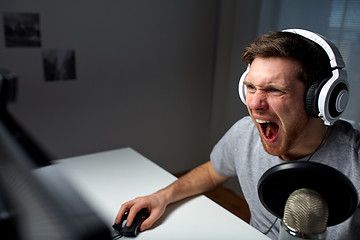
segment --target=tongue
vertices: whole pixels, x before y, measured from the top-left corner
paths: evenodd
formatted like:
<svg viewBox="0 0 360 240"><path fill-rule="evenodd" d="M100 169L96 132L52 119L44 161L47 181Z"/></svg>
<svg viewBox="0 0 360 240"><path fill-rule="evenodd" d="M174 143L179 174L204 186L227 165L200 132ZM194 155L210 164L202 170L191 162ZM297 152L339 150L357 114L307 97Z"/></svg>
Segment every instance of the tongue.
<svg viewBox="0 0 360 240"><path fill-rule="evenodd" d="M266 127L266 131L265 134L268 139L270 139L277 135L279 127L278 126L276 123L271 122L269 123L268 123Z"/></svg>

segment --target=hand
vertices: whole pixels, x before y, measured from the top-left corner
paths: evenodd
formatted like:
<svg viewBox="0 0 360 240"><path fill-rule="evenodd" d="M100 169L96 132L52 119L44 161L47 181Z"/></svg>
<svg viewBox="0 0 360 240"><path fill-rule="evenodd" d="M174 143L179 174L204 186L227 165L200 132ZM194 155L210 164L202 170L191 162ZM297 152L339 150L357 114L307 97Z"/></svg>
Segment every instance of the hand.
<svg viewBox="0 0 360 240"><path fill-rule="evenodd" d="M168 204L173 203L188 197L203 193L225 182L228 178L217 173L213 167L211 162L209 160L208 162L194 169L187 174L163 189L153 194L136 198L123 204L120 209L115 220L115 224L119 224L125 212L130 211L127 220L127 226L130 227L137 212L144 208L145 208L149 211L150 215L142 224L140 227L140 232L150 228L163 214Z"/></svg>
<svg viewBox="0 0 360 240"><path fill-rule="evenodd" d="M142 209L145 208L150 212L150 216L142 223L140 227L140 231L144 231L149 228L162 216L165 211L167 205L159 193L155 193L150 195L136 198L123 204L122 205L116 217L115 222L117 224L119 224L125 212L129 211L127 222L127 226L130 227L136 214Z"/></svg>

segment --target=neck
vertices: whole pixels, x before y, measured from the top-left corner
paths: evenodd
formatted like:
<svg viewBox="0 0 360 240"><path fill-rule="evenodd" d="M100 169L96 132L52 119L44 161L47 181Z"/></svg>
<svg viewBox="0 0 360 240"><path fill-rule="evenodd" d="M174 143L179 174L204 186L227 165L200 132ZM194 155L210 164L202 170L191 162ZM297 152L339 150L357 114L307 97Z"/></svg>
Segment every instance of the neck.
<svg viewBox="0 0 360 240"><path fill-rule="evenodd" d="M309 128L304 133L300 140L292 150L285 154L280 156L284 161L292 161L300 159L309 156L322 147L325 143L331 131L330 127L328 132L326 127L323 123L321 119L314 119L313 124L311 124Z"/></svg>

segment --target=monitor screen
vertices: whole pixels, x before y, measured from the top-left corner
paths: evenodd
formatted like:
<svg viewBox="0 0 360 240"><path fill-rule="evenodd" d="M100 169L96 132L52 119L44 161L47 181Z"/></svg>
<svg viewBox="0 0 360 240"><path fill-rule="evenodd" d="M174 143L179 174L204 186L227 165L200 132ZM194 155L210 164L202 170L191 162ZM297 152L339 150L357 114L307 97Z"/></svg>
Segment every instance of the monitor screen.
<svg viewBox="0 0 360 240"><path fill-rule="evenodd" d="M36 240L47 239L72 239L76 240L105 239L111 239L110 227L106 226L102 221L74 189L68 181L55 166L57 165L52 165L46 155L38 145L22 130L20 126L10 115L2 105L0 113L0 221L1 239L32 239ZM4 101L3 95L4 91L4 82L0 72L0 99Z"/></svg>

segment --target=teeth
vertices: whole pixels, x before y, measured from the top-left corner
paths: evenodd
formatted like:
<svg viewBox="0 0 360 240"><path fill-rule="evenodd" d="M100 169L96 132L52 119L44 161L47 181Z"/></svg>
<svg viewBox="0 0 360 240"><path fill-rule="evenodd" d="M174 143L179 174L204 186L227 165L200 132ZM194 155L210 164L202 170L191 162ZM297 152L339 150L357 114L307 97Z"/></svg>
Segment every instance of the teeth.
<svg viewBox="0 0 360 240"><path fill-rule="evenodd" d="M266 137L269 137L270 129L269 125L268 127L267 125L265 133Z"/></svg>
<svg viewBox="0 0 360 240"><path fill-rule="evenodd" d="M256 122L259 123L270 123L270 121L263 120L259 119L256 119Z"/></svg>
<svg viewBox="0 0 360 240"><path fill-rule="evenodd" d="M265 124L266 122L267 126L266 124L265 132L265 136L268 137L269 137L270 131L271 129L269 125L267 124L269 123L271 122L269 121L258 119L256 119L256 122L261 124Z"/></svg>

